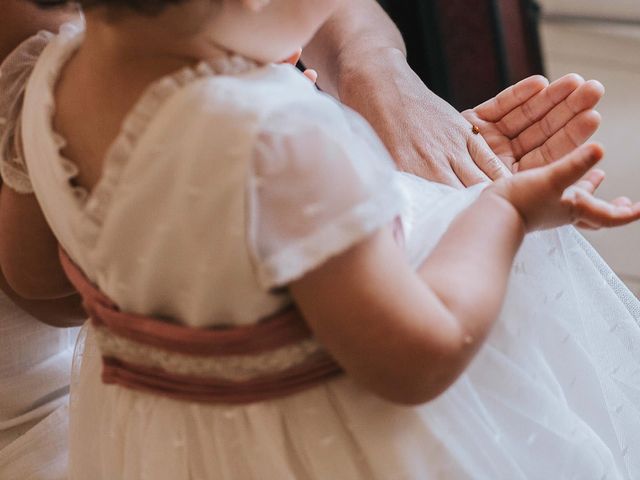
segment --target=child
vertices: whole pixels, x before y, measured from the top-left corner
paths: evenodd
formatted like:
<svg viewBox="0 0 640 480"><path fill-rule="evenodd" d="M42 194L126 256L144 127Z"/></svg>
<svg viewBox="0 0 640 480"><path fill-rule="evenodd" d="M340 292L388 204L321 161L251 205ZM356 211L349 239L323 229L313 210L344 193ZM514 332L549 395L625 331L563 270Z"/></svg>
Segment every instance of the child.
<svg viewBox="0 0 640 480"><path fill-rule="evenodd" d="M639 355L638 304L572 228L532 234L516 256L525 234L574 222L594 228L624 224L640 218L640 207L623 198L607 204L591 196L603 178L601 171L589 171L603 154L598 146L583 147L553 165L461 192L395 172L384 148L361 118L319 93L291 67L270 65L306 42L338 2L302 0L196 0L164 4L140 1L118 5L95 3L86 13L86 34L68 27L41 54L29 83L22 113L22 144L31 183L57 239L78 267L66 262L70 278L81 291L94 320L72 401L71 478L91 479L522 478L636 478L640 472ZM20 263L2 255L3 266L15 284L40 292L43 282L20 276L55 264L49 245ZM1 209L5 226L25 206L14 198ZM104 383L100 382L94 344L102 350ZM19 227L39 231L38 211ZM304 315L306 327L294 313L280 313L294 302ZM65 294L70 286L62 279L52 294ZM400 216L402 231L390 227ZM100 290L82 279L82 271Z"/></svg>
<svg viewBox="0 0 640 480"><path fill-rule="evenodd" d="M55 329L36 320L58 326L70 326L83 320L77 298L52 301L27 301L14 294L0 273L0 479L27 479L58 480L66 477L67 457L68 414L67 406L72 355L78 329ZM29 48L23 47L20 55L10 55L11 51L24 40L42 29L56 30L59 25L74 19L74 13L64 8L44 12L28 2L9 0L2 2L3 13L0 17L0 117L5 117L4 113L15 100L15 91L3 88L16 72L20 72L37 57L47 41L47 35L43 33L29 42ZM3 132L8 131L10 124L0 125L0 150L4 155L12 148Z"/></svg>

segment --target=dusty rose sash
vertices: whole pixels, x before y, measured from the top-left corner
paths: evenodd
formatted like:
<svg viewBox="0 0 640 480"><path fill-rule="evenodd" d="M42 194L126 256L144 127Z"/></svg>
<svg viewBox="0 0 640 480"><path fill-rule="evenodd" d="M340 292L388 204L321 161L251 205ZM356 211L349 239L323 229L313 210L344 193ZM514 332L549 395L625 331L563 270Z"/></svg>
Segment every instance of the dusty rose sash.
<svg viewBox="0 0 640 480"><path fill-rule="evenodd" d="M102 382L177 399L197 402L234 404L254 402L277 398L307 389L342 373L342 369L314 340L311 332L297 310L292 308L252 325L210 330L192 328L155 318L122 312L111 300L91 283L64 251L60 248L60 258L67 276L82 297L84 306L91 318L103 359Z"/></svg>

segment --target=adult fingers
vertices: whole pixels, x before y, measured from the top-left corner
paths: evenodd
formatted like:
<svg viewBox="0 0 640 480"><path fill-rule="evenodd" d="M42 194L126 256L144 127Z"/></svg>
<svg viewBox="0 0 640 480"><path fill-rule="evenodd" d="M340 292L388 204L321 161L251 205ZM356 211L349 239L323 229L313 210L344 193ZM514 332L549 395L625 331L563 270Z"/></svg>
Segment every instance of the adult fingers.
<svg viewBox="0 0 640 480"><path fill-rule="evenodd" d="M300 59L303 51L301 47L300 47L289 57L281 62L282 63L288 63L292 65L296 65Z"/></svg>
<svg viewBox="0 0 640 480"><path fill-rule="evenodd" d="M545 77L537 75L528 78L508 88L493 98L485 102L474 109L477 114L486 121L492 122L496 122L518 107L526 102L548 86L549 82Z"/></svg>
<svg viewBox="0 0 640 480"><path fill-rule="evenodd" d="M497 127L503 134L509 138L514 138L529 127L537 122L566 99L582 85L584 84L584 80L581 76L574 74L569 74L557 80L506 115L497 122Z"/></svg>
<svg viewBox="0 0 640 480"><path fill-rule="evenodd" d="M429 180L435 182L444 184L459 189L464 188L464 185L453 170L450 159L442 155L433 156L421 145L413 145L410 149L408 142L397 148L391 150L392 156L401 167L401 170Z"/></svg>
<svg viewBox="0 0 640 480"><path fill-rule="evenodd" d="M466 186L463 181L459 178L454 170L452 165L448 164L446 167L437 170L426 175L421 174L420 172L412 172L424 178L428 178L428 179L437 183L441 183L458 189L462 189Z"/></svg>
<svg viewBox="0 0 640 480"><path fill-rule="evenodd" d="M601 117L599 113L593 110L588 110L581 113L574 118L544 143L538 147L521 157L518 162L520 170L539 167L553 162L569 153L589 139L597 129L601 122Z"/></svg>
<svg viewBox="0 0 640 480"><path fill-rule="evenodd" d="M545 168L541 173L546 176L550 184L557 192L562 193L570 186L582 179L583 176L601 160L604 154L603 148L597 144L590 144L579 147L567 156ZM580 194L580 190L575 190L575 199Z"/></svg>
<svg viewBox="0 0 640 480"><path fill-rule="evenodd" d="M604 94L604 88L601 83L594 80L584 83L563 100L552 108L542 119L536 122L513 139L512 144L516 158L520 158L527 153L540 146L565 126L580 113L595 107ZM600 122L596 125L589 124L588 127L598 128Z"/></svg>
<svg viewBox="0 0 640 480"><path fill-rule="evenodd" d="M470 156L473 161L481 171L486 178L482 178L475 182L491 180L496 180L503 177L511 176L511 172L496 155L481 136L477 136L469 137L467 141L467 148Z"/></svg>
<svg viewBox="0 0 640 480"><path fill-rule="evenodd" d="M466 188L480 183L491 181L490 177L485 174L475 163L453 161L451 164L453 171L459 180Z"/></svg>
<svg viewBox="0 0 640 480"><path fill-rule="evenodd" d="M308 78L313 84L317 84L318 75L317 71L313 69L308 69L304 71L304 76Z"/></svg>

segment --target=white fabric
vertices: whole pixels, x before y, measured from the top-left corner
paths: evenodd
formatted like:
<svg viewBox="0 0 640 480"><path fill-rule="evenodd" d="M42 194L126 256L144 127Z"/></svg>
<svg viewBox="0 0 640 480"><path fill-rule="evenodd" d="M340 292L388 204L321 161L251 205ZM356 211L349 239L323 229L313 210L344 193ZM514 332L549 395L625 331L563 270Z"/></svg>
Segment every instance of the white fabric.
<svg viewBox="0 0 640 480"><path fill-rule="evenodd" d="M61 330L44 325L15 305L4 293L0 292L0 480L60 480L65 477L67 464L68 396L72 356L77 329ZM22 44L0 67L0 149L3 179L22 194L30 192L30 184L15 140L20 112L20 105L26 79L36 59L50 38L51 34L41 33Z"/></svg>
<svg viewBox="0 0 640 480"><path fill-rule="evenodd" d="M20 193L29 193L33 192L21 152L19 128L24 91L35 62L52 37L51 33L43 31L25 41L3 61L0 70L0 173L2 177L3 183Z"/></svg>
<svg viewBox="0 0 640 480"><path fill-rule="evenodd" d="M214 406L175 401L100 383L100 362L92 328L88 328L76 358L71 407L71 478L83 480L310 479L640 479L640 336L638 303L573 228L529 236L516 260L505 305L493 333L467 372L440 399L419 408L396 407L361 389L345 377L287 398L243 406ZM89 197L74 196L51 124L52 87L66 59L82 38L69 30L44 51L28 87L23 120L26 159L35 191L63 245L103 290L126 309L169 316L196 325L250 322L281 307L289 299L264 291L303 273L393 218L400 204L409 260L416 266L436 243L455 215L475 200L482 187L458 191L392 171L371 130L317 91L289 67L254 68L235 61L178 73L152 86L131 114L107 160L103 179ZM352 220L331 233L346 237L340 240L317 233L342 223L343 214ZM371 202L381 207L378 213L356 207ZM297 211L289 202L301 202Z"/></svg>
<svg viewBox="0 0 640 480"><path fill-rule="evenodd" d="M0 478L10 480L60 480L65 477L67 464L68 398L73 347L78 329L67 330L57 329L42 324L16 306L4 294L0 293Z"/></svg>
<svg viewBox="0 0 640 480"><path fill-rule="evenodd" d="M263 287L268 288L286 285L337 252L343 251L356 241L388 222L398 213L398 192L390 181L391 163L382 144L371 132L364 120L351 111L338 112L338 107L325 99L319 97L314 101L296 102L286 111L279 112L268 119L256 143L250 189L252 219L250 235L256 256L257 272ZM379 157L387 161L378 163Z"/></svg>
<svg viewBox="0 0 640 480"><path fill-rule="evenodd" d="M67 480L68 466L68 423L69 417L67 400L64 396L60 406L47 416L37 421L27 432L5 447L0 452L0 478L10 480Z"/></svg>
<svg viewBox="0 0 640 480"><path fill-rule="evenodd" d="M257 67L237 59L186 69L157 82L146 93L124 122L123 131L108 153L101 180L89 196L68 183L75 169L58 153L64 141L52 131L51 120L55 74L81 40L82 35L69 27L45 50L28 85L23 116L24 147L29 171L39 170L30 177L43 210L61 244L92 279L124 310L178 319L192 326L250 323L283 307L289 300L285 295L273 295L262 287L285 283L358 241L398 214L400 204L390 177L393 163L376 139L365 144L354 132L363 128L333 100L313 93L315 88L291 66ZM256 235L284 195L308 214L304 217L283 214L279 224L292 236L287 244L274 249L273 238ZM335 122L317 139L302 119L290 132L282 132L281 112L298 109L316 110ZM315 176L307 175L312 167L323 174L324 186L330 180L337 184L341 175L350 175L350 191L336 191L328 212L314 212L318 195L305 197L304 193L317 189ZM254 173L254 162L258 173L276 182L291 181L287 192L261 191L261 186L270 183ZM307 150L307 162L297 164L284 180L278 172L279 165L296 162L294 155ZM313 153L320 148L331 149L337 156L332 164L323 165ZM284 147L299 132L306 132L303 147L287 151ZM267 153L278 142L283 142L282 157ZM358 166L368 162L381 164L377 170L365 171ZM326 243L327 229L333 229L338 237ZM283 251L296 249L295 262ZM213 75L216 69L237 75ZM339 149L348 142L354 143L343 151ZM332 137L336 146L325 146ZM289 100L283 105L278 101L285 96ZM177 173L176 162L185 167Z"/></svg>

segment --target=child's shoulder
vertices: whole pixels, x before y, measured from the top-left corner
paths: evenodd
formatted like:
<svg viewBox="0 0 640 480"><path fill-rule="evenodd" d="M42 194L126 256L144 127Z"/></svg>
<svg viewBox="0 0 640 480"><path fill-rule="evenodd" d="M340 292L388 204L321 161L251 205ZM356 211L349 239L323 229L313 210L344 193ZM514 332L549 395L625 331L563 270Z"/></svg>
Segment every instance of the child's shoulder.
<svg viewBox="0 0 640 480"><path fill-rule="evenodd" d="M175 147L182 151L201 152L206 157L212 151L229 154L224 158L246 158L258 172L273 171L276 167L295 171L302 176L323 170L330 176L343 172L348 166L357 171L370 172L376 168L385 175L394 170L394 164L385 147L371 127L360 115L319 90L294 67L286 65L273 65L255 69L240 75L206 75L180 91L175 100L180 112L169 105L162 115ZM159 133L158 137L168 138L166 131ZM181 133L171 131L175 126Z"/></svg>
<svg viewBox="0 0 640 480"><path fill-rule="evenodd" d="M289 131L293 128L328 128L332 130L342 127L347 127L349 116L338 102L329 96L318 91L313 84L296 69L287 65L271 65L238 75L219 75L207 76L187 87L180 96L181 110L195 121L234 123L243 129L258 132L265 129L270 131L284 123Z"/></svg>
<svg viewBox="0 0 640 480"><path fill-rule="evenodd" d="M0 116L5 120L0 123L5 123L7 117L18 112L12 111L19 107L21 103L23 93L29 78L32 73L36 63L42 53L53 37L51 33L43 31L23 41L4 59L0 63Z"/></svg>
<svg viewBox="0 0 640 480"><path fill-rule="evenodd" d="M40 56L53 37L51 33L43 31L25 40L12 51L0 64L0 172L4 182L16 190L23 193L31 193L31 188L23 164L22 153L17 150L16 146L25 90L30 77Z"/></svg>

